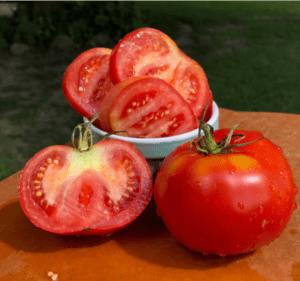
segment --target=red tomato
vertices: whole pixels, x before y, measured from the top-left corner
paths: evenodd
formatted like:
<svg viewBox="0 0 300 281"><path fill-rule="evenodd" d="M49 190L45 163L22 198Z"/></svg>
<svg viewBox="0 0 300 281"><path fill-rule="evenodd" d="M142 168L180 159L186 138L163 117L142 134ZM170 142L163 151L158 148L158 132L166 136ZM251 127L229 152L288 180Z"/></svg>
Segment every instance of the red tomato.
<svg viewBox="0 0 300 281"><path fill-rule="evenodd" d="M99 106L101 102L113 85L110 79L109 72L109 61L111 50L104 48L94 48L84 52L77 57L75 59L69 66L65 72L62 86L65 97L74 110L81 115L91 119L95 114L99 112ZM99 120L96 120L93 124L99 127Z"/></svg>
<svg viewBox="0 0 300 281"><path fill-rule="evenodd" d="M67 146L59 145L45 148L32 157L22 171L18 187L20 203L24 212L34 225L47 231L60 234L98 234L102 235L111 233L125 227L138 217L150 201L152 194L152 173L149 165L138 150L129 143L114 139L107 139L99 142L87 151L81 151Z"/></svg>
<svg viewBox="0 0 300 281"><path fill-rule="evenodd" d="M212 94L210 90L206 75L200 65L182 52L177 46L173 40L164 33L158 30L151 28L142 28L131 32L118 42L112 52L110 60L110 73L111 79L115 85L125 79L134 76L150 76L162 79L174 87L184 98L192 108L196 117L202 116L205 107L208 101L210 101L210 105L208 113L212 111Z"/></svg>
<svg viewBox="0 0 300 281"><path fill-rule="evenodd" d="M128 82L127 78L120 86L116 85L117 89L113 94L109 93L107 97L110 101L109 118L112 131L127 131L132 137L142 137L151 138L172 136L188 132L198 128L198 121L193 112L188 104L174 88L164 81L158 78L151 77L137 78L132 77ZM111 100L113 96L117 96L114 101ZM105 100L103 104L108 106Z"/></svg>
<svg viewBox="0 0 300 281"><path fill-rule="evenodd" d="M207 155L196 150L187 143L174 150L164 161L158 171L154 186L154 196L157 207L157 211L174 237L189 248L207 254L218 254L222 256L249 252L273 241L282 233L290 219L293 212L297 207L295 198L297 191L291 169L280 148L264 137L263 139L241 147L233 147L227 153ZM246 143L261 138L262 134L258 132L236 130L234 134L245 135L244 139L233 137L229 145ZM217 144L229 134L228 129L214 131L215 140Z"/></svg>

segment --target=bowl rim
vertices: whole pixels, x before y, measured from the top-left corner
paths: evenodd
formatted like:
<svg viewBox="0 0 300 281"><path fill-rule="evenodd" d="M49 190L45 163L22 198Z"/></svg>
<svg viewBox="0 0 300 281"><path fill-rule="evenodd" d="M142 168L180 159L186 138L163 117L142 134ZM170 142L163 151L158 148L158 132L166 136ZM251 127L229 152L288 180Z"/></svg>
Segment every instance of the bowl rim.
<svg viewBox="0 0 300 281"><path fill-rule="evenodd" d="M165 143L175 142L182 141L184 140L193 138L198 135L199 128L195 129L195 130L182 134L169 137L153 138L138 138L121 136L115 135L111 135L110 138L118 139L126 141L135 144L153 144L157 145ZM210 119L209 119L207 123L211 125L215 124L219 117L219 109L215 101L213 101L212 115ZM92 131L97 133L102 136L106 135L108 133L98 128L93 125L91 125L91 127ZM84 117L84 122L88 122L88 118Z"/></svg>

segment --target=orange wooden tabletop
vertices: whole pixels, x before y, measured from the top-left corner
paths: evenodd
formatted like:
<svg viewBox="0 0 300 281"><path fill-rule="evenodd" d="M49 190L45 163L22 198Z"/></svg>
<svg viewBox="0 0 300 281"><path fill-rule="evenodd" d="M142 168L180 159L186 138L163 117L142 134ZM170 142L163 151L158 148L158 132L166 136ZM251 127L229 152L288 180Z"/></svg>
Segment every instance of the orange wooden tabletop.
<svg viewBox="0 0 300 281"><path fill-rule="evenodd" d="M248 254L234 256L220 257L212 255L206 256L189 250L174 240L162 222L155 214L155 205L153 201L136 221L122 230L106 237L96 236L79 237L75 236L62 236L49 233L35 227L22 212L18 199L17 187L20 171L0 183L0 281L24 280L33 281L53 280L46 274L50 271L57 275L59 281L122 281L133 280L140 281L166 280L179 281L197 280L202 281L269 280L300 281L300 208L295 211L286 229L280 237L272 243ZM220 128L231 127L239 122L244 122L237 128L260 131L267 138L281 147L293 171L297 187L300 187L300 152L299 148L300 130L300 115L275 113L241 112L220 109ZM299 195L296 200L300 206Z"/></svg>

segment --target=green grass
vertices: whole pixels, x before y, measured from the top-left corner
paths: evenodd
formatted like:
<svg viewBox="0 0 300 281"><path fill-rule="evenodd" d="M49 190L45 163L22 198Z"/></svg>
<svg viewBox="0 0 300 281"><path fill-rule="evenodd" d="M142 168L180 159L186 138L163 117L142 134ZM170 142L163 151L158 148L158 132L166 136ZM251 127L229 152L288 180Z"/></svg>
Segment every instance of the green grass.
<svg viewBox="0 0 300 281"><path fill-rule="evenodd" d="M174 39L178 36L179 22L189 23L193 28L193 38L195 42L192 48L182 49L202 66L208 78L215 100L220 107L236 110L247 111L259 111L300 113L300 36L300 2L197 2L192 1L172 2L158 1L152 2L136 1L136 5L142 12L145 22L149 22L148 26L160 29ZM15 82L2 87L0 80L0 92L5 94L0 97L0 120L8 120L14 129L13 134L0 133L2 143L6 142L5 149L0 152L0 181L21 169L34 154L46 146L57 144L63 144L69 141L74 126L83 120L68 104L61 91L61 81L64 70L76 55L60 58L56 54L45 58L43 54L36 53L33 59L29 59L15 68ZM6 70L6 62L0 58L0 67Z"/></svg>

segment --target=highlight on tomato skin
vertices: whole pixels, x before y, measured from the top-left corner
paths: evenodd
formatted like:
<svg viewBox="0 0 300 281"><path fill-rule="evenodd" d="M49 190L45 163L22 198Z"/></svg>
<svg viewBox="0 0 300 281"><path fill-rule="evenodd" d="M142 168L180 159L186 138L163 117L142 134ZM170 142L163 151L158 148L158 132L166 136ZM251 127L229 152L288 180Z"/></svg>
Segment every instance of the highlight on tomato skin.
<svg viewBox="0 0 300 281"><path fill-rule="evenodd" d="M199 64L181 51L173 40L163 32L153 28L140 28L129 33L116 44L112 51L109 64L109 73L112 81L115 85L127 78L134 76L148 76L160 78L168 83L178 91L188 103L191 107L196 117L201 119L205 107L208 101L210 101L210 107L208 112L211 112L212 102L213 98L205 72Z"/></svg>
<svg viewBox="0 0 300 281"><path fill-rule="evenodd" d="M280 148L258 132L240 130L236 130L228 146L244 144L249 142L249 144L239 147L232 147L228 152L219 154L206 154L195 149L199 146L192 146L189 142L178 147L163 161L157 173L154 185L154 197L157 208L157 214L161 216L172 236L191 250L199 251L204 254L233 255L250 252L260 247L268 245L280 236L287 226L294 211L297 207L296 198L298 191L294 181L292 171ZM221 129L213 132L216 145L229 135L229 129Z"/></svg>
<svg viewBox="0 0 300 281"><path fill-rule="evenodd" d="M45 148L32 157L25 166L21 174L18 186L20 204L24 213L34 225L46 231L66 235L103 235L112 233L125 227L134 221L143 211L151 200L153 189L153 182L151 170L148 163L138 150L132 144L119 140L107 139L99 142L87 151L82 151L66 146L58 145Z"/></svg>

